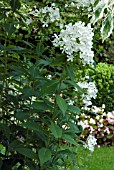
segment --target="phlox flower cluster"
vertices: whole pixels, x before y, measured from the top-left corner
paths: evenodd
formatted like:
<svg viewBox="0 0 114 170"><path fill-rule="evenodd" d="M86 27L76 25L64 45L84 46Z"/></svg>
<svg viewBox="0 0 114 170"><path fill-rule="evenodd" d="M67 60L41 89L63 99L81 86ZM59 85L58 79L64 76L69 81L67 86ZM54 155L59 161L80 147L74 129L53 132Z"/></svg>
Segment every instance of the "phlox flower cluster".
<svg viewBox="0 0 114 170"><path fill-rule="evenodd" d="M40 10L35 9L37 10L30 12L30 14L34 14L32 15L39 17L41 22L42 22L43 26L42 24L43 27L48 27L48 24L56 21L60 20L60 13L59 8L56 7L54 2L53 4L52 2L51 7L46 6L43 8L38 9Z"/></svg>
<svg viewBox="0 0 114 170"><path fill-rule="evenodd" d="M94 136L90 134L87 139L87 144L83 145L85 146L83 147L89 149L92 153L94 150L95 145L97 145L97 140Z"/></svg>
<svg viewBox="0 0 114 170"><path fill-rule="evenodd" d="M82 94L82 98L85 105L85 107L92 105L91 99L93 98L94 99L97 97L97 93L98 91L94 83L92 82L80 82L76 83L83 89L86 89L87 90L86 94ZM77 90L76 88L75 90Z"/></svg>
<svg viewBox="0 0 114 170"><path fill-rule="evenodd" d="M76 2L77 6L80 7L89 7L90 5L94 5L95 1L96 0L70 0L70 2Z"/></svg>
<svg viewBox="0 0 114 170"><path fill-rule="evenodd" d="M67 57L67 61L69 61L73 62L74 58L77 54L79 51L79 55L82 60L83 64L84 65L89 64L93 65L94 61L93 59L94 55L94 52L92 50L92 43L94 32L93 34L91 26L89 23L86 27L84 22L78 21L80 22L77 22L73 25L74 24L70 23L67 25L65 25L65 29L63 29L61 30L59 35L55 34L54 35L55 39L53 41L53 45L56 47L60 47L60 48L62 51L62 53L66 53Z"/></svg>

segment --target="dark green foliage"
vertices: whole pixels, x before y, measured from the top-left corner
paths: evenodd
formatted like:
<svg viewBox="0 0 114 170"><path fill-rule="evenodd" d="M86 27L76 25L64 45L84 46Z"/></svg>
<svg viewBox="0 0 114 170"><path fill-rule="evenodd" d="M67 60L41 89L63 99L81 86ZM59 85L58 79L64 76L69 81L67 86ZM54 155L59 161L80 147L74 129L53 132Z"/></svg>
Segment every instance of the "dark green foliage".
<svg viewBox="0 0 114 170"><path fill-rule="evenodd" d="M73 69L66 67L66 61L65 56L61 57L52 46L48 30L47 31L47 35L44 29L38 25L38 19L32 24L34 25L26 26L25 20L30 9L33 8L33 3L27 1L27 7L28 8L23 9L24 4L26 1L16 1L14 0L8 1L7 0L0 4L1 11L0 16L2 19L0 30L0 36L1 40L0 47L1 52L0 57L0 168L3 170L9 170L14 169L18 170L25 169L35 170L41 169L39 170L56 169L65 163L63 161L75 154L68 145L77 145L78 135L81 131L73 121L76 115L81 113L78 106L68 107L66 100L60 97L60 93L64 93L66 99L67 94L71 88L76 86L73 77ZM69 130L64 130L63 125L69 126ZM37 28L38 30L38 34L34 33ZM51 79L47 78L51 74ZM75 167L75 162L73 159L73 163ZM34 1L35 4L39 4Z"/></svg>

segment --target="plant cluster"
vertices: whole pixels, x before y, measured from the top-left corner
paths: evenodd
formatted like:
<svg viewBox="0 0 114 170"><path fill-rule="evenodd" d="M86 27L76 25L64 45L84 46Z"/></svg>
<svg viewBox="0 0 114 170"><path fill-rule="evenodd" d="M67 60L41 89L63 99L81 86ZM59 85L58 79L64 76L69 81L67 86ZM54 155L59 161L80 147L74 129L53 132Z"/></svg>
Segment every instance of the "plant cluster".
<svg viewBox="0 0 114 170"><path fill-rule="evenodd" d="M76 170L76 153L72 147L76 147L79 142L84 142L80 139L80 135L82 132L82 126L78 124L76 116L80 115L81 113L78 96L82 96L84 91L78 84L78 82L73 71L81 69L84 70L84 67L89 67L89 64L93 63L92 41L93 37L93 30L90 22L88 9L84 7L77 7L78 3L73 2L72 7L67 5L68 1L64 2L60 0L54 3L50 0L43 0L39 2L23 0L5 0L0 2L0 26L0 37L1 41L0 46L1 53L0 54L0 133L0 167L2 170L11 169L22 170L20 169L41 170L58 170L62 165L65 169L65 162L69 157L72 159L73 167ZM78 45L77 49L73 48L71 55L76 59L68 61L68 53L72 46L72 43ZM92 83L92 87L95 91L95 96L97 91L94 85ZM68 33L61 38L62 33L66 34L66 29ZM103 31L105 31L109 35L106 28L104 27ZM69 40L69 46L64 42ZM87 34L89 39L86 43L86 38ZM58 44L54 43L56 38ZM58 43L62 41L62 46ZM91 93L88 94L90 95L89 102L91 97ZM92 57L89 61L89 56ZM74 33L76 30L76 37ZM57 35L55 38L53 34ZM73 102L74 97L76 100ZM80 29L81 27L82 35Z"/></svg>
<svg viewBox="0 0 114 170"><path fill-rule="evenodd" d="M90 104L92 104L99 107L104 103L105 104L105 108L106 112L111 111L113 110L114 100L114 90L113 86L114 78L114 66L112 64L108 64L100 62L100 63L97 64L95 68L86 68L83 70L78 70L75 72L76 78L79 81L78 84L80 87L88 89L87 91L91 93L91 99L92 99L92 95L94 99L95 100L91 100L92 101L87 103ZM88 81L89 83L86 82ZM92 88L90 87L93 86ZM95 83L92 83L93 82ZM86 93L85 94L86 96ZM89 96L89 93L88 94ZM84 98L84 95L83 96ZM82 103L81 104L82 106Z"/></svg>
<svg viewBox="0 0 114 170"><path fill-rule="evenodd" d="M91 80L92 81L94 82L98 90L98 91L97 95L96 100L93 101L93 105L100 107L102 104L103 103L104 103L106 107L106 111L109 112L107 111L111 111L113 110L114 102L114 90L113 86L114 78L114 66L110 64L102 63L98 63L95 69L96 70L88 69L87 68L86 74L90 76Z"/></svg>
<svg viewBox="0 0 114 170"><path fill-rule="evenodd" d="M106 113L104 109L105 109L105 105L103 103L102 107L99 107L93 106L90 108L86 109L86 112L87 112L88 110L89 114L85 113L85 111L80 117L76 117L79 119L78 124L82 126L84 130L82 134L81 135L84 140L88 137L92 135L97 139L97 143L98 147L104 145L113 145L114 143L114 111ZM87 145L86 143L85 147L87 147L91 150L95 149L89 144ZM88 143L88 138L87 141Z"/></svg>

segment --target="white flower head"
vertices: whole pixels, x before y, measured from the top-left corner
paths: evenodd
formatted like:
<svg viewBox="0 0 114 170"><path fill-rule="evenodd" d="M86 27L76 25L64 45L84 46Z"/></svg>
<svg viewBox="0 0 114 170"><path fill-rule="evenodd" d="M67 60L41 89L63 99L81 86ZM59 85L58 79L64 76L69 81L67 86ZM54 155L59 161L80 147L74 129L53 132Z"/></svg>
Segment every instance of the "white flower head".
<svg viewBox="0 0 114 170"><path fill-rule="evenodd" d="M55 3L53 3L52 2L51 7L45 6L45 7L38 10L36 10L29 13L32 14L36 16L37 16L41 15L40 19L43 24L42 26L44 27L48 27L49 23L50 23L60 20L60 15L59 8L56 7Z"/></svg>
<svg viewBox="0 0 114 170"><path fill-rule="evenodd" d="M76 83L83 89L86 89L87 93L86 91L86 95L85 92L83 95L82 93L82 98L85 105L85 106L89 106L92 105L91 99L94 98L94 100L97 96L97 93L98 91L94 83L92 82L80 82Z"/></svg>
<svg viewBox="0 0 114 170"><path fill-rule="evenodd" d="M92 152L94 151L95 144L96 146L97 144L97 139L91 134L90 134L87 139L87 144L84 145L84 147L88 149Z"/></svg>
<svg viewBox="0 0 114 170"><path fill-rule="evenodd" d="M93 61L94 53L91 49L92 49L92 43L94 32L93 34L91 26L89 23L86 27L84 22L78 21L80 22L76 22L73 26L72 23L70 23L67 25L65 25L65 29L62 29L59 35L55 35L54 34L55 38L53 41L53 45L56 47L60 47L60 48L62 51L62 53L66 53L67 55L67 61L71 61L72 62L75 56L79 53L80 59L82 60L83 64L84 65L89 64L93 66L94 60Z"/></svg>

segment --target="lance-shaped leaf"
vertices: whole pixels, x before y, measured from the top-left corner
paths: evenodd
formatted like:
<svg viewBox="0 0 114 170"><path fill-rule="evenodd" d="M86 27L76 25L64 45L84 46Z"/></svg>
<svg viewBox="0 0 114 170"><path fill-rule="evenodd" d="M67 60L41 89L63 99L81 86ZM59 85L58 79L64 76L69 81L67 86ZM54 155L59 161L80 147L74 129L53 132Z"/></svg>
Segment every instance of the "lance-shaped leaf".
<svg viewBox="0 0 114 170"><path fill-rule="evenodd" d="M52 110L52 107L48 105L44 102L33 102L32 106L33 108L34 109L42 111L45 110Z"/></svg>
<svg viewBox="0 0 114 170"><path fill-rule="evenodd" d="M39 123L31 122L24 122L26 123L22 123L21 126L23 126L27 128L32 130L37 131L39 132L41 128L40 127L38 124Z"/></svg>
<svg viewBox="0 0 114 170"><path fill-rule="evenodd" d="M84 93L83 89L76 83L75 82L70 80L66 80L65 82L70 84L71 85L76 88L76 90L80 92L80 93Z"/></svg>
<svg viewBox="0 0 114 170"><path fill-rule="evenodd" d="M68 134L64 134L63 136L64 137L62 138L71 144L76 145L77 147L77 142L69 135Z"/></svg>
<svg viewBox="0 0 114 170"><path fill-rule="evenodd" d="M71 67L66 65L66 71L71 80L74 81L75 80L75 76L72 68Z"/></svg>
<svg viewBox="0 0 114 170"><path fill-rule="evenodd" d="M37 154L30 149L28 148L15 148L16 151L25 156L32 159L37 159L38 158Z"/></svg>
<svg viewBox="0 0 114 170"><path fill-rule="evenodd" d="M69 111L75 113L81 114L81 111L79 107L71 105L69 105L68 108Z"/></svg>
<svg viewBox="0 0 114 170"><path fill-rule="evenodd" d="M103 16L104 11L107 6L105 3L103 3L99 2L95 7L93 13L93 15L91 21L94 25L99 19L101 19Z"/></svg>
<svg viewBox="0 0 114 170"><path fill-rule="evenodd" d="M16 29L14 26L14 23L13 22L11 23L7 23L4 25L5 29L8 34L8 36L11 36L13 32L14 33Z"/></svg>
<svg viewBox="0 0 114 170"><path fill-rule="evenodd" d="M102 24L101 31L101 35L103 39L103 41L107 38L109 37L112 32L114 26L113 22L114 18L113 17L113 13L108 13Z"/></svg>
<svg viewBox="0 0 114 170"><path fill-rule="evenodd" d="M21 111L18 111L15 116L17 120L21 120L28 119L29 118L29 114Z"/></svg>
<svg viewBox="0 0 114 170"><path fill-rule="evenodd" d="M57 103L60 109L63 113L64 115L67 109L68 105L64 99L57 95L56 100Z"/></svg>
<svg viewBox="0 0 114 170"><path fill-rule="evenodd" d="M62 135L62 129L57 125L52 122L51 121L50 129L55 138L60 138Z"/></svg>
<svg viewBox="0 0 114 170"><path fill-rule="evenodd" d="M40 43L37 43L36 50L36 51L38 55L38 57L42 56L42 55L44 51L44 45Z"/></svg>
<svg viewBox="0 0 114 170"><path fill-rule="evenodd" d="M40 163L41 166L51 158L51 151L48 149L44 147L43 146L40 150L39 148L38 155L39 155Z"/></svg>
<svg viewBox="0 0 114 170"><path fill-rule="evenodd" d="M55 91L57 88L59 84L59 81L57 80L51 80L47 82L41 87L41 93L42 95L49 94Z"/></svg>

